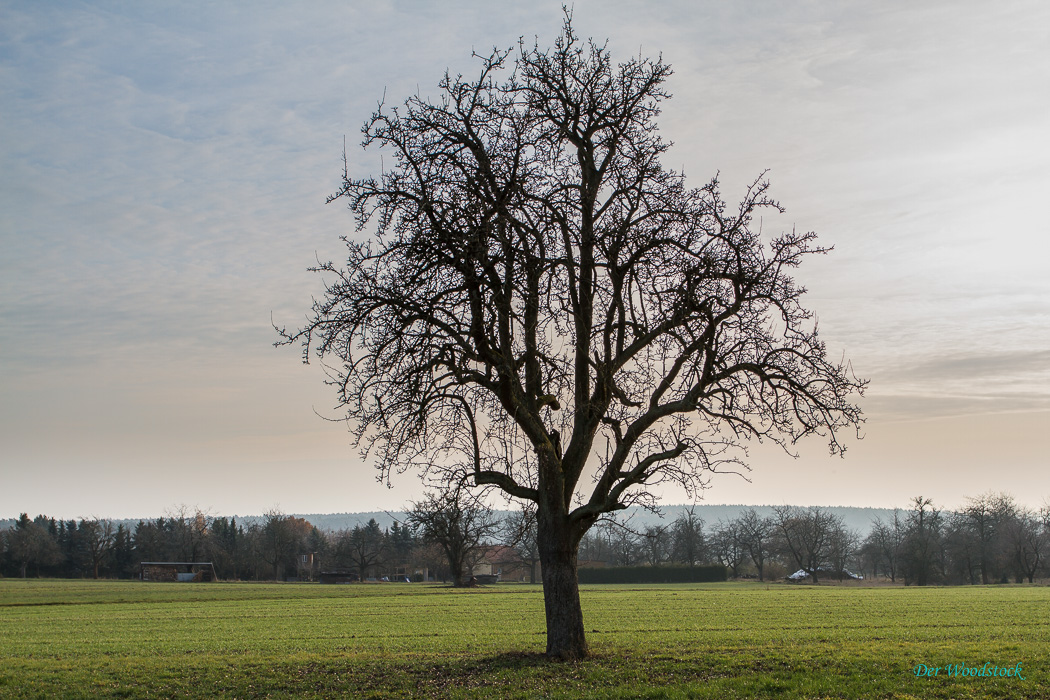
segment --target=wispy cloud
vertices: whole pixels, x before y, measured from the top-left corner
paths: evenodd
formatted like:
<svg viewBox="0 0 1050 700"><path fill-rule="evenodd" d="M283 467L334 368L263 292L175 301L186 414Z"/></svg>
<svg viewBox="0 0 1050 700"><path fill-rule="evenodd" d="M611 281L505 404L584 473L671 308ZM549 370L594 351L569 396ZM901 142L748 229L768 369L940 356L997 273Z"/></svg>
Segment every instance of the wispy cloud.
<svg viewBox="0 0 1050 700"><path fill-rule="evenodd" d="M560 24L561 2L516 3L500 10L476 1L389 2L131 4L98 1L0 5L0 367L3 376L1 441L21 457L72 472L80 462L131 469L132 458L102 445L141 444L138 461L165 467L188 456L220 467L230 455L208 447L223 438L287 429L287 445L312 428L310 406L331 406L317 374L301 374L295 353L273 351L270 318L294 326L320 287L304 268L342 253L337 238L353 225L340 205L321 206L338 181L344 135L354 172L375 172L379 154L357 150L358 127L384 95L392 104L412 93L431 94L446 65L455 73L476 70L469 51L553 38ZM868 410L874 419L1046 408L1050 330L1050 237L1040 205L1050 184L1045 162L1050 73L1046 37L1050 8L1035 2L836 3L585 2L573 6L582 35L607 38L615 57L662 53L676 71L661 124L664 137L677 142L666 161L700 183L720 170L729 196L767 167L788 214L763 220L765 229L816 228L837 251L799 271L831 348L844 350L860 374L874 379ZM313 455L318 480L337 480L350 454L336 426L326 426L336 435L326 456ZM0 512L30 506L4 490ZM81 450L52 436L91 433ZM324 506L287 502L292 510L318 510ZM172 443L187 446L181 457L170 456Z"/></svg>

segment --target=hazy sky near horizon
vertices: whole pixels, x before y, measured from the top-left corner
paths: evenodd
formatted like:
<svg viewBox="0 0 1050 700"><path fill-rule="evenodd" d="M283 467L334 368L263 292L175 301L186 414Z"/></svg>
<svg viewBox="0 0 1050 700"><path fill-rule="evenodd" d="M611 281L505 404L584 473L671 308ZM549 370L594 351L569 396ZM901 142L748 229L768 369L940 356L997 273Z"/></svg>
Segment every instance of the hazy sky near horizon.
<svg viewBox="0 0 1050 700"><path fill-rule="evenodd" d="M353 219L341 204L323 205L339 184L345 136L352 174L378 173L379 157L358 148L360 126L383 96L393 105L415 92L434 96L443 71L474 73L470 51L512 46L521 36L550 46L561 27L561 3L406 2L0 2L0 515L151 517L178 503L226 514L395 510L420 493L420 479L404 474L387 490L359 460L342 423L326 422L336 403L319 366L300 364L297 348L275 348L271 317L280 325L299 325L322 281L305 270L317 259L338 259ZM659 54L674 67L660 133L675 144L664 164L683 169L696 186L720 171L724 195L733 200L764 169L787 213L762 220L764 230L813 229L836 251L798 270L831 354L844 353L872 386L862 403L869 422L843 459L829 458L819 439L802 445L798 461L757 446L749 476L716 475L704 503L900 506L919 493L949 508L988 490L1004 491L1035 507L1050 497L1050 231L1045 211L1050 184L1050 5L1040 2L638 2L577 0L573 5L578 33L608 42L614 59Z"/></svg>

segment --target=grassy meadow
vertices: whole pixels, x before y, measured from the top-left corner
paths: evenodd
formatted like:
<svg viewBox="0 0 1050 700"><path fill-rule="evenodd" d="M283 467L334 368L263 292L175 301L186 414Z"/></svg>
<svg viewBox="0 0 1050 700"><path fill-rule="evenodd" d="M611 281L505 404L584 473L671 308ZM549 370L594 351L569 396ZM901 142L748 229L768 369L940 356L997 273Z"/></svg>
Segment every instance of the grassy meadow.
<svg viewBox="0 0 1050 700"><path fill-rule="evenodd" d="M0 579L0 697L380 697L913 698L1050 698L1050 588L1034 586L931 588L769 585L740 583L649 586L586 586L582 595L593 658L577 663L550 663L541 656L545 644L542 594L538 586L506 584L466 591L420 584L347 585L214 583L198 584ZM946 665L985 666L1022 667L1022 678L947 676ZM915 677L916 664L943 668L935 677Z"/></svg>

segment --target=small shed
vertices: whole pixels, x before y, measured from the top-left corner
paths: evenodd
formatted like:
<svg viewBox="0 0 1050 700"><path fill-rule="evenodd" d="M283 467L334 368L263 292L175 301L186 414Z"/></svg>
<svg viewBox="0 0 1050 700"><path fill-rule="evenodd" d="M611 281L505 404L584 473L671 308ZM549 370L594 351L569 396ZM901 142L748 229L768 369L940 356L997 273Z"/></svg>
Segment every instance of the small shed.
<svg viewBox="0 0 1050 700"><path fill-rule="evenodd" d="M212 562L140 562L140 580L145 581L182 582L209 582L218 580Z"/></svg>
<svg viewBox="0 0 1050 700"><path fill-rule="evenodd" d="M360 581L360 577L357 573L346 570L335 570L331 571L321 571L318 577L319 584L347 584Z"/></svg>

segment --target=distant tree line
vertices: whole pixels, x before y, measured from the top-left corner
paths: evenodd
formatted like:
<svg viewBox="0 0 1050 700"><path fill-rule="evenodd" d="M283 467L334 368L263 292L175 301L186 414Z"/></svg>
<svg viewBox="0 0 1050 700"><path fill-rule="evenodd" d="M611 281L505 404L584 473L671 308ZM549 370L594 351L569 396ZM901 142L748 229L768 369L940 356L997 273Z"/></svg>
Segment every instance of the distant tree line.
<svg viewBox="0 0 1050 700"><path fill-rule="evenodd" d="M131 527L102 518L63 520L41 515L31 519L23 512L11 527L0 532L0 575L8 577L104 578L138 578L141 562L212 562L220 580L315 580L322 571L341 571L360 580L414 576L420 581L420 569L435 579L460 582L462 571L454 574L447 555L450 546L457 553L459 565L474 566L478 547L501 539L501 525L490 510L470 502L443 531L426 512L426 502L416 504L405 523L396 522L385 530L374 520L341 530L321 530L305 520L273 510L261 517L239 522L234 518L213 516L200 510L180 506L153 520L140 520ZM435 501L441 513L448 513L448 500Z"/></svg>
<svg viewBox="0 0 1050 700"><path fill-rule="evenodd" d="M374 520L341 530L320 530L305 520L273 510L260 519L241 522L181 506L154 520L141 520L132 527L97 518L63 521L41 515L31 520L24 512L12 527L0 533L0 575L11 577L135 578L143 561L211 561L222 580L310 580L324 570L344 572L360 580L390 578L421 580L423 570L432 578L466 586L484 548L496 545L512 548L534 581L538 580L535 514L527 510L501 518L474 497L458 492L431 495L410 505L406 519L384 529ZM840 517L821 507L780 506L765 518L748 508L734 518L707 524L690 508L669 523L636 528L610 517L585 534L579 549L580 567L684 567L723 566L731 578L779 579L800 571L812 582L862 575L912 585L1030 582L1050 574L1050 507L1035 510L1018 505L1010 495L990 493L966 500L963 507L954 511L940 509L929 498L915 497L907 509L895 509L889 519L876 519L866 537L845 526Z"/></svg>
<svg viewBox="0 0 1050 700"><path fill-rule="evenodd" d="M771 515L761 518L754 509L745 509L737 517L708 524L688 510L667 525L651 525L638 530L612 519L600 524L584 537L580 547L581 567L596 561L611 566L696 566L718 564L725 566L730 576L770 580L803 571L806 580L843 579L854 576L885 579L910 585L948 585L1023 582L1050 575L1050 506L1035 510L1018 505L1011 495L990 493L966 500L963 507L954 511L939 509L929 498L915 497L907 509L895 509L890 520L876 519L866 537L845 525L841 517L822 507L775 506Z"/></svg>
<svg viewBox="0 0 1050 700"><path fill-rule="evenodd" d="M652 566L691 567L723 566L731 578L777 579L796 571L804 571L814 582L824 578L843 579L851 574L859 542L859 535L845 526L840 516L818 507L805 508L785 506L774 508L772 516L760 517L754 509L745 509L735 518L708 524L692 510L686 510L667 525L650 525L638 530L614 519L601 523L585 536L580 546L581 567L596 564L620 567Z"/></svg>
<svg viewBox="0 0 1050 700"><path fill-rule="evenodd" d="M987 493L967 500L962 508L952 511L939 508L929 498L915 497L906 510L896 510L888 521L877 520L856 555L869 571L908 585L1018 583L1050 575L1050 505L1037 510L1018 505L1011 495L1000 493Z"/></svg>
<svg viewBox="0 0 1050 700"><path fill-rule="evenodd" d="M0 560L0 573L6 576L84 578L131 578L138 576L140 561L213 562L220 577L235 579L265 579L294 570L299 548L320 535L307 521L274 512L269 514L260 522L238 523L235 518L213 517L199 510L179 507L154 520L140 520L132 527L101 518L63 520L41 515L31 519L24 512L12 527L2 533L3 556Z"/></svg>
<svg viewBox="0 0 1050 700"><path fill-rule="evenodd" d="M219 578L233 580L284 580L291 577L316 575L316 567L311 564L325 555L348 567L369 563L366 545L360 544L370 538L395 541L405 539L398 527L382 532L373 521L366 526L339 532L323 532L303 519L272 510L262 518L240 523L234 518L214 517L199 510L180 507L162 517L139 521L131 528L104 519L59 520L42 515L31 520L24 512L12 527L0 534L4 554L0 560L0 572L5 576L87 578L133 578L138 576L140 561L213 562Z"/></svg>

